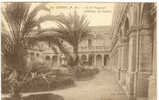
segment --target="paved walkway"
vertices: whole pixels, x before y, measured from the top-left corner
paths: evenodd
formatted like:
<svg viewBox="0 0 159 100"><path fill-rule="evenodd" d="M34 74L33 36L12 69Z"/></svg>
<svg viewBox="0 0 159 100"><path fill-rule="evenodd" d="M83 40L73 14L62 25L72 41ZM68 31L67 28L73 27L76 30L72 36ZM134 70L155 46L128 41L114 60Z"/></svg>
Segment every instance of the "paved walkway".
<svg viewBox="0 0 159 100"><path fill-rule="evenodd" d="M53 93L64 97L64 100L128 100L125 94L122 89L117 82L114 77L113 73L110 72L105 70L106 71L102 71L98 74L92 79L87 81L78 81L76 82L76 86L74 87L69 88L60 90L50 91L48 92L50 93ZM26 94L23 95L26 96L30 94L28 93ZM49 93L47 92L45 92L45 93ZM43 91L42 93L44 93Z"/></svg>

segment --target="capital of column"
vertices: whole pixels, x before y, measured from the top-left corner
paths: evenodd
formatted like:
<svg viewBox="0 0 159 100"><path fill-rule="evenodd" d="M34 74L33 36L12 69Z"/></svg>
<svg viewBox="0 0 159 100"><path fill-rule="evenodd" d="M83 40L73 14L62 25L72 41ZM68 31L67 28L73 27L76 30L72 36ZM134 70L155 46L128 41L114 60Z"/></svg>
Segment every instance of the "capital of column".
<svg viewBox="0 0 159 100"><path fill-rule="evenodd" d="M120 41L123 42L127 42L128 41L128 37L126 36L124 36L120 38Z"/></svg>
<svg viewBox="0 0 159 100"><path fill-rule="evenodd" d="M129 71L128 70L128 68L126 67L121 67L120 71L125 72Z"/></svg>
<svg viewBox="0 0 159 100"><path fill-rule="evenodd" d="M127 43L129 42L120 42L120 44L118 44L118 48L123 47L129 44Z"/></svg>
<svg viewBox="0 0 159 100"><path fill-rule="evenodd" d="M146 30L150 30L151 29L151 25L147 24L143 25L143 24L139 25L135 25L130 27L130 29L129 29L127 34L130 36L128 37L133 36L136 34L133 35L131 35L137 31Z"/></svg>

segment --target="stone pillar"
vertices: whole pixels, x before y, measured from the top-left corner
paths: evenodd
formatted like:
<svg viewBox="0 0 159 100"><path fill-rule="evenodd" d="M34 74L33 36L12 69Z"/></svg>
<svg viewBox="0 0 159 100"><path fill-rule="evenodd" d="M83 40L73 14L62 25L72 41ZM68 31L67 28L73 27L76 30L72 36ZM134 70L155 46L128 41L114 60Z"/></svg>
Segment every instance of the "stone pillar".
<svg viewBox="0 0 159 100"><path fill-rule="evenodd" d="M156 42L157 38L156 25L156 23L154 23L153 34L153 59L152 57L153 61L153 65L152 74L149 78L149 100L157 100L157 46L156 48L157 44L157 40Z"/></svg>
<svg viewBox="0 0 159 100"><path fill-rule="evenodd" d="M141 28L140 31L139 31L138 27L135 32L130 33L129 42L129 71L128 69L129 75L129 88L128 92L130 100L139 100L143 99L145 100L148 96L148 77L150 76L152 69L152 36L151 37L152 33L151 30L147 29L144 25L141 27L145 27L146 28ZM137 43L137 32L140 32L138 33L139 35L139 40ZM138 50L137 48L138 46Z"/></svg>
<svg viewBox="0 0 159 100"><path fill-rule="evenodd" d="M121 66L122 54L122 48L120 43L119 43L118 47L117 50L118 48L118 53L117 66L118 79L120 82L121 78L121 73L120 69L121 71ZM120 42L120 41L119 40L119 42Z"/></svg>
<svg viewBox="0 0 159 100"><path fill-rule="evenodd" d="M60 57L58 53L57 55L57 64L59 67L60 63Z"/></svg>
<svg viewBox="0 0 159 100"><path fill-rule="evenodd" d="M115 68L115 58L113 53L112 58L112 69L114 72Z"/></svg>
<svg viewBox="0 0 159 100"><path fill-rule="evenodd" d="M114 68L113 68L116 75L115 75L118 80L119 80L120 75L119 70L119 65L118 67L119 63L119 57L120 57L118 48L114 48L114 50L115 50L113 55L114 61Z"/></svg>
<svg viewBox="0 0 159 100"><path fill-rule="evenodd" d="M101 54L102 58L102 60L101 67L104 68L104 54Z"/></svg>
<svg viewBox="0 0 159 100"><path fill-rule="evenodd" d="M94 54L94 66L97 67L96 58L96 56L98 55Z"/></svg>
<svg viewBox="0 0 159 100"><path fill-rule="evenodd" d="M139 40L139 53L138 57L139 55L138 61L139 59L138 64L138 70L136 80L136 92L135 90L137 98L139 99L142 98L140 99L147 98L148 96L148 77L150 76L152 69L152 31L148 29L141 29L139 35L140 33Z"/></svg>
<svg viewBox="0 0 159 100"><path fill-rule="evenodd" d="M121 56L120 60L121 58L120 67L120 78L121 76L120 81L121 85L125 88L126 88L125 84L126 86L126 77L128 66L128 42L126 37L124 38L122 38L120 47L121 49Z"/></svg>
<svg viewBox="0 0 159 100"><path fill-rule="evenodd" d="M57 57L58 61L56 62L58 62L58 66L61 65L61 54L58 54Z"/></svg>
<svg viewBox="0 0 159 100"><path fill-rule="evenodd" d="M109 67L110 65L110 69L112 72L112 70L113 66L112 68L113 64L113 62L112 58L113 60L112 55L111 53L109 57L110 57Z"/></svg>
<svg viewBox="0 0 159 100"><path fill-rule="evenodd" d="M135 92L134 88L135 82L134 78L135 80L135 76L136 72L135 74L136 59L136 36L135 32L133 32L129 34L129 52L128 56L129 54L128 58L129 56L128 60L129 64L128 62L129 69L128 67L128 87L127 85L128 89L128 94L129 100L135 100L135 95L134 90Z"/></svg>
<svg viewBox="0 0 159 100"><path fill-rule="evenodd" d="M150 4L146 4L146 2L144 5L142 21L142 24L138 26L139 34L139 41L138 45L139 49L138 52L139 50L138 66L137 64L138 70L136 81L136 98L139 100L147 99L148 98L148 94L149 82L148 80L150 75L152 74L152 62L153 58L152 60L153 43L152 39L153 37L153 33L152 29L153 30L151 26L152 26L152 18L153 18L148 11L150 11L151 2Z"/></svg>
<svg viewBox="0 0 159 100"><path fill-rule="evenodd" d="M89 59L89 54L86 54L86 60L88 63Z"/></svg>
<svg viewBox="0 0 159 100"><path fill-rule="evenodd" d="M147 3L143 4L141 3L138 4L134 4L133 7L135 7L131 10L134 12L131 20L133 20L133 23L129 31L129 62L128 75L129 79L128 84L128 92L129 100L146 100L148 97L148 79L152 71L152 31L150 27L151 25L151 17L149 12L149 8L151 5Z"/></svg>

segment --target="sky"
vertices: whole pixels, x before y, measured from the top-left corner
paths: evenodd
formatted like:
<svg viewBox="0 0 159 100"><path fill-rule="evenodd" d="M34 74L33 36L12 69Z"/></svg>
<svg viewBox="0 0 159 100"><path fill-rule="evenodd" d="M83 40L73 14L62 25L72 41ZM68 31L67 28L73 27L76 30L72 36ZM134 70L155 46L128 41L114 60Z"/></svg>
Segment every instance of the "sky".
<svg viewBox="0 0 159 100"><path fill-rule="evenodd" d="M57 15L61 13L65 14L66 16L75 11L80 15L86 15L89 22L90 22L90 26L101 26L112 25L112 19L113 13L114 3L45 3L46 5L50 10L49 12L44 11L40 11L38 14L39 18L41 16L49 15L47 14L53 15ZM52 21L49 21L42 23L41 26L43 29L48 28L54 27L56 26L55 23L51 22ZM32 3L32 8L33 8L39 5L39 3Z"/></svg>
<svg viewBox="0 0 159 100"><path fill-rule="evenodd" d="M112 3L47 3L48 8L50 8L51 9L49 13L44 11L41 11L39 14L39 16L43 16L47 14L53 15L57 15L61 13L65 13L63 14L67 15L75 11L76 10L79 15L83 15L83 14L87 16L88 20L89 22L90 20L90 26L101 26L110 25L112 24L112 20L114 4ZM55 26L51 23L53 22L46 22L42 24L43 29L44 28L52 27ZM32 4L35 5L37 4Z"/></svg>

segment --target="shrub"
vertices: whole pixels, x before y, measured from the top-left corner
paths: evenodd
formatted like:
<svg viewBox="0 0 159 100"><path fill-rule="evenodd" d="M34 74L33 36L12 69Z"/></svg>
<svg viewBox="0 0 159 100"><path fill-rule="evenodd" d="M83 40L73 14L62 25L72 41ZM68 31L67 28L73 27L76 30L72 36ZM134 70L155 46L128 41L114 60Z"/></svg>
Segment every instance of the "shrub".
<svg viewBox="0 0 159 100"><path fill-rule="evenodd" d="M75 73L77 78L84 78L91 77L98 73L99 71L99 69L94 67L86 66L79 66L79 64L76 68L76 69Z"/></svg>
<svg viewBox="0 0 159 100"><path fill-rule="evenodd" d="M35 78L28 83L27 82L23 89L23 92L29 92L42 91L55 90L53 89L64 88L70 86L74 84L74 80L72 76L72 75L67 68L58 67L53 69L49 69L49 71L47 67L43 67L45 68L40 68L40 69L38 68L36 69L36 72L41 73L43 73L41 74L45 76L45 78L41 77L39 77ZM39 72L37 69L41 70Z"/></svg>
<svg viewBox="0 0 159 100"><path fill-rule="evenodd" d="M66 67L59 67L52 69L51 69L44 64L39 63L35 63L32 65L32 69L31 71L34 75L36 72L36 75L29 76L32 77L30 81L28 78L29 81L24 83L22 87L22 92L30 92L45 91L52 90L56 89L63 88L70 86L72 86L74 84L74 80L72 76L72 74L68 68ZM10 90L9 86L9 82L6 80L5 79L7 78L3 78L4 77L5 77L7 73L2 73L2 87L2 93L9 93L8 89L9 90Z"/></svg>

